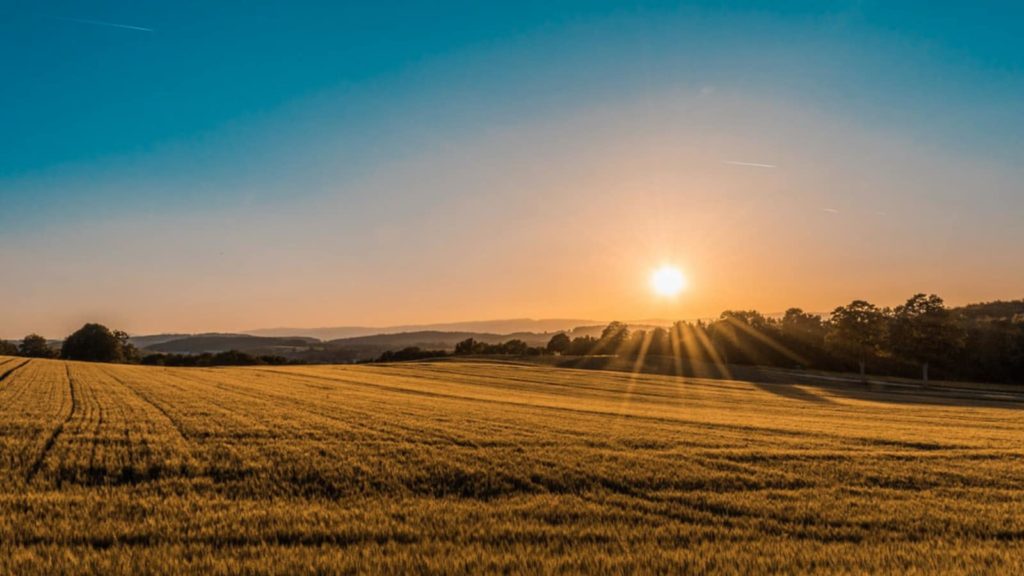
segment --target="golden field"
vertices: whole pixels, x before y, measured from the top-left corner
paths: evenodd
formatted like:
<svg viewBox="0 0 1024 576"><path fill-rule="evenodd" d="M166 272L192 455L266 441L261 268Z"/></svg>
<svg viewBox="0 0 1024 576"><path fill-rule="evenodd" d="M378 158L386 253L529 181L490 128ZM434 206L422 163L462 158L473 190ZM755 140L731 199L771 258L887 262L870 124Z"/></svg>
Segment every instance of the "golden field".
<svg viewBox="0 0 1024 576"><path fill-rule="evenodd" d="M21 574L88 573L509 573L751 572L1020 574L1024 565L1024 404L869 391L855 385L823 387L577 370L498 362L447 362L380 365L224 368L164 368L0 358L0 572Z"/></svg>

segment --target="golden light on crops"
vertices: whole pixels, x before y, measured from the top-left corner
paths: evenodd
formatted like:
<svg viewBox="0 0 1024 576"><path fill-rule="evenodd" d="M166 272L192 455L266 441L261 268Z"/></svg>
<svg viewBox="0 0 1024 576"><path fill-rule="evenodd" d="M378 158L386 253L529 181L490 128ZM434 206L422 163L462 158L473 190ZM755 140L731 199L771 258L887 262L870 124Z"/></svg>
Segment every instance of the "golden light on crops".
<svg viewBox="0 0 1024 576"><path fill-rule="evenodd" d="M663 265L652 272L650 278L650 284L653 291L658 295L668 297L676 296L685 289L687 285L687 281L684 275L680 269L671 265Z"/></svg>

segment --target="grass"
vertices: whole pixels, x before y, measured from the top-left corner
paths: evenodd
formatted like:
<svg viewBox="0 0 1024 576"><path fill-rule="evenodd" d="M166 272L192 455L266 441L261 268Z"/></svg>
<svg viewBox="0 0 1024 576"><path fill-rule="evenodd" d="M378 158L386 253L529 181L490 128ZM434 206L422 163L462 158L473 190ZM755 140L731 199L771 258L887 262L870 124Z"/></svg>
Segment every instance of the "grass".
<svg viewBox="0 0 1024 576"><path fill-rule="evenodd" d="M0 357L0 572L21 574L82 573L338 573L624 572L1023 573L1024 556L1024 404L957 400L832 386L769 384L482 362L415 363L373 366L327 366L185 369L85 364Z"/></svg>

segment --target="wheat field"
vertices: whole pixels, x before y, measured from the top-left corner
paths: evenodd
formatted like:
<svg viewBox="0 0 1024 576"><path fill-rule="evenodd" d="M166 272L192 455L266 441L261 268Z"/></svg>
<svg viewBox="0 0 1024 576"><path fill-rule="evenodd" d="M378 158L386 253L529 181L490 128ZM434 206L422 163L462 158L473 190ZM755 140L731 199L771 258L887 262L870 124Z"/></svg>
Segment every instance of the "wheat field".
<svg viewBox="0 0 1024 576"><path fill-rule="evenodd" d="M558 573L745 573L749 572L1024 574L1024 405L890 394L849 387L824 388L576 370L495 362L449 362L378 365L192 369L90 364L0 357L0 572L21 574L86 573Z"/></svg>

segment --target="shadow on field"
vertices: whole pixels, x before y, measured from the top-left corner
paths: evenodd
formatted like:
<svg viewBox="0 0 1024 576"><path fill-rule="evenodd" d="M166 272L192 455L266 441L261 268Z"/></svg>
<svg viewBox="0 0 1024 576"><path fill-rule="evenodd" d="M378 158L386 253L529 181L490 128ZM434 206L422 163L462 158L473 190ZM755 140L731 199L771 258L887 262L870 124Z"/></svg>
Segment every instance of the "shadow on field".
<svg viewBox="0 0 1024 576"><path fill-rule="evenodd" d="M834 402L826 397L805 390L794 384L784 384L768 383L752 381L751 384L758 389L781 397L800 401L824 404L833 404Z"/></svg>
<svg viewBox="0 0 1024 576"><path fill-rule="evenodd" d="M969 407L995 407L1011 409L1024 409L1024 390L1002 385L989 386L970 383L943 382L924 387L914 381L871 379L866 385L855 376L799 370L790 370L731 364L719 365L687 361L678 362L671 357L648 357L639 368L640 373L699 378L745 381L754 384L758 389L780 396L813 403L830 403L829 398L800 388L794 384L827 390L829 395L876 402ZM527 363L542 364L565 368L630 372L638 371L634 359L605 356L586 356L582 357L538 357L525 359Z"/></svg>

